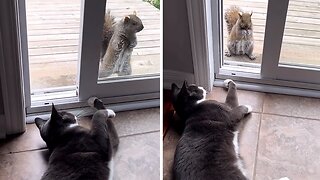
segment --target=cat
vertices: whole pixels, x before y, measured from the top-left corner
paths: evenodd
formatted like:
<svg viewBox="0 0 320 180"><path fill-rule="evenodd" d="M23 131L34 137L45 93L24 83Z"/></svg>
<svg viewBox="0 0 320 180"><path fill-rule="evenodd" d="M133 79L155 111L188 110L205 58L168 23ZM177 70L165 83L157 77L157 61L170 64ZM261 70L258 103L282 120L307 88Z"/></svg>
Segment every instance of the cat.
<svg viewBox="0 0 320 180"><path fill-rule="evenodd" d="M88 101L89 104L97 109L92 118L91 130L78 125L76 117L72 114L64 111L58 112L52 103L52 110L50 119L46 121L46 120L39 118L35 119L36 126L39 128L41 137L46 143L50 153L48 168L41 178L42 180L63 179L73 180L84 179L92 179L99 180L112 179L112 172L113 157L117 150L118 149L119 141L118 135L110 118L115 117L115 113L111 110L105 108L101 100L94 98L90 98Z"/></svg>
<svg viewBox="0 0 320 180"><path fill-rule="evenodd" d="M210 180L214 179L221 180L246 180L247 178L245 174L241 159L240 159L238 143L238 128L239 124L253 109L249 106L239 106L236 90L236 85L233 81L229 79L224 82L226 87L228 88L228 92L225 103L220 103L213 100L205 100L206 96L206 91L202 88L195 85L188 85L185 80L181 89L176 84L172 84L172 91L173 105L176 113L184 127L182 135L178 143L176 148L172 170L172 177L176 180Z"/></svg>

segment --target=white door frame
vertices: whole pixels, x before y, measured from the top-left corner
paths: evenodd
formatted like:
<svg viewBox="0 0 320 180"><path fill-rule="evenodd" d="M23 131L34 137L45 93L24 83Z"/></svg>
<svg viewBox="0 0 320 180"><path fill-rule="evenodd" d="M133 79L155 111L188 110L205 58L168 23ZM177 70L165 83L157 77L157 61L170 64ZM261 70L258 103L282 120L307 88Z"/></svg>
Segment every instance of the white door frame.
<svg viewBox="0 0 320 180"><path fill-rule="evenodd" d="M23 83L22 85L23 80L22 79L21 58L20 54L21 47L19 39L20 35L19 30L18 14L17 13L18 7L17 0L5 0L0 2L0 68L0 72L2 93L4 109L4 117L2 114L0 121L6 121L0 123L5 126L0 128L0 134L10 135L11 134L21 133L26 130L25 117Z"/></svg>
<svg viewBox="0 0 320 180"><path fill-rule="evenodd" d="M102 81L97 82L98 78L98 72L99 68L101 39L105 12L106 0L86 0L82 3L81 18L81 24L80 53L79 73L78 83L79 81L79 100L83 101L92 96L103 97L108 98L113 97L133 95L144 94L150 94L159 93L160 87L160 74L144 76L139 76L120 79ZM161 97L159 96L153 97L158 99Z"/></svg>
<svg viewBox="0 0 320 180"><path fill-rule="evenodd" d="M116 106L119 111L131 109L131 110L149 107L155 107L160 105L159 101L160 95L160 75L134 78L127 80L107 81L107 83L97 83L99 64L99 57L105 9L106 4L106 0L81 0L81 23L80 44L78 70L77 87L73 89L73 87L67 91L63 88L64 92L60 92L59 88L55 88L59 92L37 97L37 101L31 103L30 88L29 83L25 83L26 107L27 114L35 114L43 112L49 112L50 110L51 103L54 103L58 109L70 109L79 108L87 106L86 101L89 97L94 96L100 97L106 104ZM21 9L19 9L19 17L21 20L21 38L23 62L25 68L24 75L24 82L30 82L29 75L28 51L27 40L26 17L24 0L19 0L19 5ZM130 102L128 106L123 103ZM131 88L124 88L125 85ZM49 92L53 91L51 88Z"/></svg>
<svg viewBox="0 0 320 180"><path fill-rule="evenodd" d="M305 71L282 65L278 67L278 63L266 61L261 65L270 71L266 71L258 72L252 68L241 68L235 69L221 68L221 59L223 55L223 48L219 45L223 44L220 35L223 20L220 12L222 5L219 1L201 0L197 1L187 0L189 24L191 41L192 45L193 63L195 68L194 75L196 77L196 83L205 87L210 86L210 81L216 86L223 86L223 79L230 78L237 80L240 89L244 89L265 92L277 93L295 95L314 97L320 97L320 84L316 84L305 81L307 79L315 79L310 77L315 75L316 72L306 68L303 70L308 70L310 71ZM284 30L284 26L282 26L282 30L278 28L276 36L279 37L277 41L265 41L265 46L269 44L276 43L276 46L281 47L282 39L282 35ZM304 75L303 78L304 82L297 82L296 79L290 79L286 73L287 71L300 73L303 71ZM270 6L277 2L277 7L282 9L281 16L286 16L286 10L284 13L282 8L287 7L288 0L283 1L269 0ZM274 50L266 48L263 54L269 54L262 58L265 59L279 59L280 49L278 55L274 55ZM265 33L274 36L272 29L270 29ZM202 82L199 78L209 79L209 83ZM282 17L282 21L277 23L283 24L286 21ZM277 8L275 8L269 11L277 11ZM276 17L270 16L270 20ZM213 55L209 54L213 51ZM271 22L268 26L272 25ZM277 18L279 18L278 13ZM210 64L210 66L205 66Z"/></svg>

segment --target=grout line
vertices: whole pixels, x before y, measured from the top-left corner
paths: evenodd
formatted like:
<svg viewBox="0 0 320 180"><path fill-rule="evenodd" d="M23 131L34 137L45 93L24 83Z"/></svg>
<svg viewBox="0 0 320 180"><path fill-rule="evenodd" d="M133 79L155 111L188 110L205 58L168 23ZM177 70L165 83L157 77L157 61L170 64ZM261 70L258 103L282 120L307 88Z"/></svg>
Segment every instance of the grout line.
<svg viewBox="0 0 320 180"><path fill-rule="evenodd" d="M258 129L258 134L256 148L255 158L253 171L253 175L252 179L254 180L256 175L256 171L258 158L259 146L260 137L262 120L262 114L260 114L259 129L258 127L259 131Z"/></svg>
<svg viewBox="0 0 320 180"><path fill-rule="evenodd" d="M311 118L305 117L294 116L286 115L271 113L261 113L267 115L272 115L284 117L295 118L306 120L319 121L320 121L320 119Z"/></svg>
<svg viewBox="0 0 320 180"><path fill-rule="evenodd" d="M41 148L32 149L17 151L13 151L6 153L0 153L0 155L5 155L14 154L28 152L38 151L42 150L46 150L49 148L45 147L43 147ZM131 134L120 136L118 137L120 138L124 138L133 136L138 135L150 134L153 133L161 131L159 130L152 130L154 131L140 132L142 133Z"/></svg>
<svg viewBox="0 0 320 180"><path fill-rule="evenodd" d="M154 131L140 132L142 133L131 134L119 136L119 138L124 138L133 136L138 135L150 134L153 133L160 132L160 130L152 130Z"/></svg>
<svg viewBox="0 0 320 180"><path fill-rule="evenodd" d="M264 109L265 99L265 95L263 96L262 105L262 112L260 113L260 117L258 130L258 134L256 148L255 159L253 171L253 175L252 179L255 180L256 172L258 158L259 146L260 137L262 122L263 115Z"/></svg>
<svg viewBox="0 0 320 180"><path fill-rule="evenodd" d="M252 179L254 180L256 175L256 169L258 158L259 147L260 135L262 123L262 118L263 114L261 113L260 112L260 117L258 130L258 134L256 146L255 160L254 163L253 173L252 176L253 174Z"/></svg>
<svg viewBox="0 0 320 180"><path fill-rule="evenodd" d="M15 154L19 153L30 152L44 150L49 149L47 147L43 147L41 148L33 149L25 150L17 151L13 151L6 153L0 153L0 155L4 155Z"/></svg>

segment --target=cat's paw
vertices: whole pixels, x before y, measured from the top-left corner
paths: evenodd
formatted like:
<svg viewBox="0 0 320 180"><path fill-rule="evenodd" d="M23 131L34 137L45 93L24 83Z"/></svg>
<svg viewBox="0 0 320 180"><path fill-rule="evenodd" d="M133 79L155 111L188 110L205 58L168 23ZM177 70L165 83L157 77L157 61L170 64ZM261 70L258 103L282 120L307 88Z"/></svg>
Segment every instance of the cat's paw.
<svg viewBox="0 0 320 180"><path fill-rule="evenodd" d="M224 80L223 84L225 88L229 89L227 88L229 88L229 83L232 82L235 84L235 82L231 79L228 79Z"/></svg>
<svg viewBox="0 0 320 180"><path fill-rule="evenodd" d="M96 99L99 99L96 97L90 97L87 101L87 102L90 107L94 107L94 103Z"/></svg>
<svg viewBox="0 0 320 180"><path fill-rule="evenodd" d="M106 110L108 114L108 118L114 118L116 115L114 111L110 109L106 109Z"/></svg>
<svg viewBox="0 0 320 180"><path fill-rule="evenodd" d="M248 56L250 60L255 60L256 58L256 56L255 56L251 54L252 55L246 55Z"/></svg>
<svg viewBox="0 0 320 180"><path fill-rule="evenodd" d="M252 106L248 105L244 105L247 109L247 114L250 114L253 110Z"/></svg>

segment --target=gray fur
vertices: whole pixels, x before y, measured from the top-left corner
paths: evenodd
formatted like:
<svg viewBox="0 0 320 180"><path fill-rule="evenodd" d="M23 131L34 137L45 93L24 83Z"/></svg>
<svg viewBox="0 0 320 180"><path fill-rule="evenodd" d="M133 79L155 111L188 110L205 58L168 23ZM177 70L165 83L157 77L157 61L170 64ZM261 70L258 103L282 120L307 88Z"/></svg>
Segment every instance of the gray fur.
<svg viewBox="0 0 320 180"><path fill-rule="evenodd" d="M250 111L246 106L239 106L236 91L236 86L232 80L228 84L229 89L225 103L221 103L211 100L207 100L197 104L196 102L202 98L202 91L193 85L189 86L185 82L182 88L178 88L175 84L172 85L174 109L179 117L179 122L184 127L182 136L177 145L174 158L173 169L173 180L210 180L215 179L220 180L248 180L242 170L237 148L237 130L239 124Z"/></svg>
<svg viewBox="0 0 320 180"><path fill-rule="evenodd" d="M140 19L135 15L128 15L117 23L115 24L113 34L108 45L108 47L104 56L101 63L101 70L99 76L102 77L107 77L114 73L116 73L120 76L132 75L131 61L131 57L133 49L137 44L137 40L136 33L140 31L144 28L142 23Z"/></svg>
<svg viewBox="0 0 320 180"><path fill-rule="evenodd" d="M103 109L98 110L93 116L91 129L87 129L76 124L76 120L73 114L65 112L57 112L53 105L52 108L52 113L50 119L46 121L40 118L36 118L35 122L40 131L41 136L48 146L50 153L48 168L41 178L43 180L51 180L55 179L60 180L69 180L92 179L103 180L108 179L111 172L111 170L108 166L118 148L119 140L118 136L113 124L109 118L108 120L109 115L107 110Z"/></svg>

